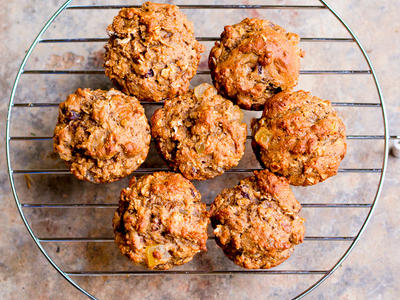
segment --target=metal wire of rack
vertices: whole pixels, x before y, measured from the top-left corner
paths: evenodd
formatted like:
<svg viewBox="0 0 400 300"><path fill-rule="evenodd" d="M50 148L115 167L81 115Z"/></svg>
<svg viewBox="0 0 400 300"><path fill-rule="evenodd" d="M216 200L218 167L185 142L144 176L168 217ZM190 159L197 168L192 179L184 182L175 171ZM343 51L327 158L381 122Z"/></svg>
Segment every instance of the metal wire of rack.
<svg viewBox="0 0 400 300"><path fill-rule="evenodd" d="M378 103L358 102L332 102L336 107L375 108L380 109L383 125L383 134L354 134L346 136L350 140L377 140L384 141L384 145L381 150L382 164L380 168L340 168L339 173L377 174L379 178L376 190L373 199L367 203L303 203L304 208L367 208L368 212L356 234L351 236L306 236L305 241L347 241L351 244L329 269L294 270L286 269L258 270L230 269L222 270L189 270L153 271L142 270L102 271L62 270L47 251L43 245L56 242L97 243L110 243L114 239L110 237L59 237L55 236L45 237L37 236L23 209L60 208L64 209L73 208L91 209L104 208L117 208L117 203L57 203L25 202L20 199L14 177L20 174L27 175L70 175L69 171L65 169L19 169L13 168L11 142L26 141L51 141L52 137L47 135L37 136L23 136L11 135L12 125L11 121L13 112L21 108L44 108L57 107L59 103L47 102L22 102L14 103L19 82L22 76L44 75L92 75L105 73L102 69L68 70L44 69L26 69L27 62L35 48L39 44L47 44L88 43L105 42L107 38L55 38L47 39L41 38L57 17L66 10L74 11L119 9L128 5L71 5L72 0L68 0L60 7L44 26L28 50L22 62L17 74L11 94L8 112L6 138L7 161L10 181L16 204L22 219L28 231L40 250L54 268L67 280L80 291L90 298L97 299L74 281L73 277L90 276L150 275L165 274L211 275L252 274L303 275L312 274L321 276L317 281L296 296L295 299L299 299L306 295L316 288L338 268L354 247L365 229L377 203L381 191L387 165L389 135L383 97L374 69L366 52L353 32L331 7L323 0L319 0L318 5L267 5L178 5L183 9L209 9L213 10L236 9L247 10L251 9L266 10L326 10L331 12L344 27L350 36L345 38L327 37L303 37L301 42L312 42L355 43L361 52L368 66L368 69L357 70L353 69L335 70L302 70L300 74L307 75L332 74L347 75L363 75L372 76L379 99ZM148 167L136 170L137 175L168 169L157 167ZM260 168L242 168L229 169L228 174L247 173ZM212 36L208 37L198 37L199 41L208 42L217 41L218 37ZM204 75L209 74L209 70L200 70L197 74ZM162 103L141 102L150 106L161 105Z"/></svg>

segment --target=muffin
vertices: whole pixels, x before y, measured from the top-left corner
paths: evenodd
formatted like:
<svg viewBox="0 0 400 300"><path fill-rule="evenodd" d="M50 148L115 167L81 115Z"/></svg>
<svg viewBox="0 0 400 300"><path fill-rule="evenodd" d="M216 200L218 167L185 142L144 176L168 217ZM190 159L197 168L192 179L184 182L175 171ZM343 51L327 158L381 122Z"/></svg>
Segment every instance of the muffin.
<svg viewBox="0 0 400 300"><path fill-rule="evenodd" d="M142 106L135 97L128 96L114 89L108 91L85 89L77 89L75 93L68 96L66 100L59 105L59 111L58 122L54 131L54 150L66 163L72 173L79 179L97 183L105 183L115 181L128 175L138 168L144 161L148 153L151 138L149 125Z"/></svg>
<svg viewBox="0 0 400 300"><path fill-rule="evenodd" d="M222 95L235 101L241 107L245 109L262 110L266 100L278 92L289 90L297 84L300 70L300 58L304 53L298 48L299 36L293 33L288 33L281 27L266 20L246 18L239 23L231 26L225 26L220 42L216 42L209 55L209 66L214 84Z"/></svg>
<svg viewBox="0 0 400 300"><path fill-rule="evenodd" d="M113 218L113 225L115 236L115 241L121 252L137 264L143 265L151 269L166 270L174 266L181 265L191 260L195 254L201 251L206 251L207 231L209 220L205 204L201 202L201 196L190 181L184 178L181 174L166 172L157 172L137 179L133 176L127 188L122 190L119 206Z"/></svg>
<svg viewBox="0 0 400 300"><path fill-rule="evenodd" d="M204 51L204 47L195 39L192 23L188 21L185 15L175 5L146 2L139 8L123 8L107 28L108 33L110 37L106 46L105 61L105 73L124 93L136 96L140 100L159 101L185 93L189 88L189 82L195 74L200 60L200 53Z"/></svg>
<svg viewBox="0 0 400 300"><path fill-rule="evenodd" d="M325 180L329 177L337 174L340 162L344 158L346 151L346 139L345 126L333 108L330 102L311 95L311 93L303 91L295 92L281 92L270 99L266 104L262 117L258 120L253 120L252 126L253 138L253 148L261 163L273 173L286 177L292 185L312 185Z"/></svg>
<svg viewBox="0 0 400 300"><path fill-rule="evenodd" d="M210 210L211 221L218 245L222 248L226 256L239 266L250 269L267 269L278 265L290 257L295 245L302 243L304 236L304 219L298 216L301 206L294 196L286 179L275 175L267 170L254 171L254 176L243 179L235 187L224 189L216 198L212 204Z"/></svg>
<svg viewBox="0 0 400 300"><path fill-rule="evenodd" d="M230 101L217 94L217 90L212 86L206 83L200 85L183 95L165 102L164 107L156 110L151 119L152 133L158 150L172 169L180 172L187 178L193 180L202 180L209 179L222 174L226 170L236 166L244 153L247 130L246 124L242 122L243 112Z"/></svg>

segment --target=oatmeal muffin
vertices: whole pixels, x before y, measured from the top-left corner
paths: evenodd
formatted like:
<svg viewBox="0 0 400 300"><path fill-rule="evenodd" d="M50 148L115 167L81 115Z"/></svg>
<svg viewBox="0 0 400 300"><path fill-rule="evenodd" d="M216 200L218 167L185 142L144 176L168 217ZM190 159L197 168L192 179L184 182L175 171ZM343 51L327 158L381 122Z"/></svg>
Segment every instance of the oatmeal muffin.
<svg viewBox="0 0 400 300"><path fill-rule="evenodd" d="M252 121L253 148L261 163L272 172L284 176L294 185L312 185L323 181L329 177L337 174L340 162L344 158L346 151L346 141L345 126L333 108L330 102L311 95L311 93L303 91L295 92L282 92L274 96L267 102L261 119Z"/></svg>
<svg viewBox="0 0 400 300"><path fill-rule="evenodd" d="M300 58L304 53L298 48L299 36L293 33L287 33L283 28L266 20L245 18L241 23L230 26L225 26L220 42L216 42L209 55L209 66L214 83L219 92L223 95L236 101L238 105L245 109L262 110L264 104L268 98L281 91L287 90L295 86L298 81L300 66Z"/></svg>
<svg viewBox="0 0 400 300"><path fill-rule="evenodd" d="M228 258L238 265L250 269L267 269L278 265L290 257L295 245L302 243L304 235L304 219L298 216L301 206L294 196L287 181L284 177L279 177L266 170L254 172L254 176L243 179L233 188L224 189L216 198L210 209L210 217L217 243L221 247Z"/></svg>
<svg viewBox="0 0 400 300"><path fill-rule="evenodd" d="M133 177L130 182L128 188L122 190L119 206L113 218L113 225L115 236L115 241L122 253L128 257L135 263L144 265L151 269L166 270L174 266L181 265L191 260L195 254L201 251L206 251L207 231L209 220L205 204L201 202L201 196L190 181L184 178L180 173L158 172L137 179Z"/></svg>
<svg viewBox="0 0 400 300"><path fill-rule="evenodd" d="M242 122L243 112L230 101L217 94L217 90L211 85L204 83L184 95L166 101L163 108L158 109L151 118L152 130L152 135L155 140L157 148L172 169L179 171L188 179L204 180L220 175L226 170L236 166L244 153L247 130L246 124Z"/></svg>
<svg viewBox="0 0 400 300"><path fill-rule="evenodd" d="M144 161L148 153L151 138L149 125L142 106L135 97L128 96L114 89L107 91L101 90L79 89L73 94L69 95L67 99L59 105L59 111L58 122L54 131L54 150L67 164L71 172L79 179L97 183L112 182L128 175L138 168Z"/></svg>
<svg viewBox="0 0 400 300"><path fill-rule="evenodd" d="M204 47L195 39L192 24L180 10L175 5L146 2L139 8L123 8L114 19L112 24L108 26L107 30L110 37L106 46L105 63L105 73L112 81L126 93L135 96L140 100L159 101L185 93L188 89L191 78L195 75L200 59L200 53L204 51Z"/></svg>

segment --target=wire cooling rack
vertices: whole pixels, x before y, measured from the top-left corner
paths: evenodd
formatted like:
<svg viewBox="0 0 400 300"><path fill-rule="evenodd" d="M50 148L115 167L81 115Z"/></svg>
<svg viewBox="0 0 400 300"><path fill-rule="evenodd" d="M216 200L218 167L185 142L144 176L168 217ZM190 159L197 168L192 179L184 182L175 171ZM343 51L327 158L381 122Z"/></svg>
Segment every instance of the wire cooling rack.
<svg viewBox="0 0 400 300"><path fill-rule="evenodd" d="M44 26L28 50L19 70L12 90L8 112L6 140L8 169L12 189L19 212L32 238L53 267L69 282L88 297L96 299L96 291L89 291L90 285L77 282L80 277L120 276L130 275L137 281L139 276L176 275L219 275L248 274L271 275L284 278L273 282L279 285L290 279L295 283L291 297L299 299L317 287L337 269L357 243L373 212L382 188L388 153L388 130L382 94L372 65L366 52L350 28L324 1L289 4L266 1L261 4L248 1L244 4L178 4L194 23L198 40L206 44L207 50L202 59L206 61L208 51L223 29L223 25L236 23L245 17L267 18L302 36L301 43L307 54L301 72L300 87L311 89L316 95L333 100L333 104L343 118L348 129L348 154L337 176L312 187L294 189L296 196L303 205L307 231L304 244L298 246L292 257L280 266L269 270L245 270L236 266L223 256L222 251L216 247L212 234L208 243L209 253L196 256L193 262L169 271L149 271L133 266L119 254L113 243L111 224L112 213L117 206L119 190L127 184L126 180L107 185L93 185L75 180L61 162L52 155L52 131L56 120L58 103L77 87L106 88L110 86L101 67L101 48L106 40L105 25L111 22L118 9L130 5L106 4L73 4L69 0L62 5ZM208 205L223 186L232 186L255 170L260 168L252 154L248 143L245 156L240 165L214 180L195 183ZM147 162L134 175L139 175L167 169L152 147ZM204 61L192 83L211 81ZM160 103L142 102L149 116ZM101 26L84 23L94 17L102 21ZM247 122L259 112L245 112ZM323 22L329 17L334 19L328 25ZM84 36L92 31L100 36ZM77 30L76 22L84 22ZM47 30L54 35L45 36ZM88 63L81 63L89 56ZM214 22L204 22L207 18ZM216 27L215 22L223 22Z"/></svg>

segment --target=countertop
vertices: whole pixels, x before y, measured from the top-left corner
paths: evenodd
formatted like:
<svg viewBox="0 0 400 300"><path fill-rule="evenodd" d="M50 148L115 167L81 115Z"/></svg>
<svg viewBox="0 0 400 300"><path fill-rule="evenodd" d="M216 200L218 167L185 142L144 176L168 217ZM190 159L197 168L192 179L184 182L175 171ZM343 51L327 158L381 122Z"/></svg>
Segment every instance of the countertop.
<svg viewBox="0 0 400 300"><path fill-rule="evenodd" d="M73 287L53 269L38 249L29 235L18 213L11 191L6 168L5 149L5 125L8 103L13 81L26 50L47 19L64 2L59 0L43 1L10 1L0 0L0 28L1 44L0 85L2 90L0 106L0 116L3 128L0 133L1 146L0 199L1 206L0 215L1 224L0 245L0 299L85 299L85 297ZM373 216L364 234L350 255L331 277L305 299L397 299L400 294L400 257L399 253L400 241L399 227L400 223L400 205L398 204L400 192L400 159L389 156L388 167L382 193ZM119 298L124 299L264 299L268 293L269 298L283 299L294 295L289 274L287 284L277 291L266 289L266 283L280 285L273 276L263 279L257 275L252 275L245 278L238 275L208 277L196 276L173 279L166 276L143 278L137 281L132 277L98 277L89 279L81 278L77 280L90 289L96 291L95 295L101 299ZM391 135L400 135L400 106L397 98L400 93L400 7L396 1L385 0L381 1L331 0L327 3L332 5L354 31L361 41L371 59L382 87L386 105ZM64 63L79 64L81 57L66 57ZM61 58L53 57L55 61L47 61L47 66L57 67ZM92 251L96 256L96 248L83 248L83 251ZM96 56L91 56L92 64L96 64ZM33 91L36 87L35 82L27 83L31 85ZM364 88L361 83L353 89ZM373 114L371 120L372 125L376 120ZM303 3L319 3L311 0ZM273 1L278 4L285 1ZM36 61L40 63L40 56Z"/></svg>

